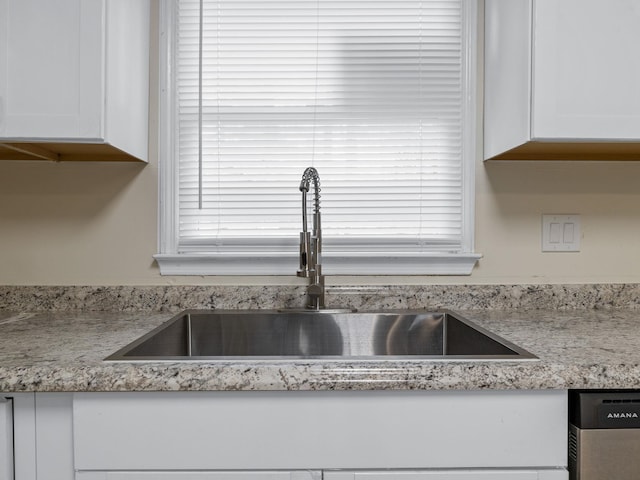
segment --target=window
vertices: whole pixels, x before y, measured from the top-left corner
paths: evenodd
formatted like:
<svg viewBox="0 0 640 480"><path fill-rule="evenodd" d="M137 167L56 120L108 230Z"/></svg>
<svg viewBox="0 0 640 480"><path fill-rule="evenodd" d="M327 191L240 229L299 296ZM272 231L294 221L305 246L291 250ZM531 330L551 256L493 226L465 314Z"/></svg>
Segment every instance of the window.
<svg viewBox="0 0 640 480"><path fill-rule="evenodd" d="M165 0L162 9L161 187L160 254L156 256L163 274L294 274L298 265L298 241L301 228L301 195L298 188L304 168L314 166L320 174L324 274L469 274L479 255L473 254L473 177L475 149L475 0Z"/></svg>

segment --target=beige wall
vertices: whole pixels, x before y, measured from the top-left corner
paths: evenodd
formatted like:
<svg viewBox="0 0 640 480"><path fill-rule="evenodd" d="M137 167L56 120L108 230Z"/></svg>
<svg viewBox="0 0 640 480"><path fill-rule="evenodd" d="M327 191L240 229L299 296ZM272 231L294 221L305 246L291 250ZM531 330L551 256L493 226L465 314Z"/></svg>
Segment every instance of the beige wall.
<svg viewBox="0 0 640 480"><path fill-rule="evenodd" d="M561 283L640 282L640 162L618 163L483 163L478 159L476 182L476 250L484 256L470 277L394 277L328 278L330 284L443 283ZM293 274L288 277L161 277L152 257L157 247L157 156L155 126L152 122L151 161L145 166L134 164L58 164L42 162L0 162L0 285L56 285L227 284L295 283L299 281ZM540 253L542 213L568 213L581 215L583 235L581 253ZM151 118L157 117L156 105L152 105ZM157 90L154 85L151 98L156 98Z"/></svg>
<svg viewBox="0 0 640 480"><path fill-rule="evenodd" d="M640 163L478 163L476 187L476 250L485 255L470 277L350 278L331 278L330 283L552 283L640 282ZM0 162L0 284L72 284L95 285L193 283L296 283L296 277L267 278L189 277L161 277L152 259L157 243L157 162L153 160L149 165L119 164L70 164ZM581 213L583 233L582 251L578 253L540 253L541 213Z"/></svg>
<svg viewBox="0 0 640 480"><path fill-rule="evenodd" d="M612 282L640 282L640 163L596 163L580 162L576 163L530 162L522 164L505 162L481 165L478 170L477 186L476 249L485 255L470 280L481 283L571 283ZM541 217L543 213L576 213L581 215L582 232L581 251L577 253L541 253Z"/></svg>

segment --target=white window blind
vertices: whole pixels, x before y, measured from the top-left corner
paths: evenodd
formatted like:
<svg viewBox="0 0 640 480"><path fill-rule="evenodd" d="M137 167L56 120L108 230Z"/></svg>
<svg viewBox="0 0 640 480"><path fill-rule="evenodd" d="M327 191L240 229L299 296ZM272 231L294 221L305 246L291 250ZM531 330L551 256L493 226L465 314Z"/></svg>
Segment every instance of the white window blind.
<svg viewBox="0 0 640 480"><path fill-rule="evenodd" d="M431 259L440 256L464 256L472 251L470 200L472 169L468 167L472 134L468 127L473 104L470 89L469 25L474 21L469 1L457 0L168 0L170 77L166 107L172 121L167 132L174 137L163 160L175 166L164 169L169 212L164 226L170 228L159 262L173 255L210 261L209 274L224 271L225 258L295 256L301 223L300 177L307 166L314 166L320 173L324 258L384 256Z"/></svg>

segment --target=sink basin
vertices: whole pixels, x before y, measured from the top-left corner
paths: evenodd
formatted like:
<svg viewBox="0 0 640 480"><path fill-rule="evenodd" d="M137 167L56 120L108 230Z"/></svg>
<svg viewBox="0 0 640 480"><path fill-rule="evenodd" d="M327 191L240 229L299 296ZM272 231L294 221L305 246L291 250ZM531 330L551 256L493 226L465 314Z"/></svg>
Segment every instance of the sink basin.
<svg viewBox="0 0 640 480"><path fill-rule="evenodd" d="M189 361L259 359L273 360L282 359L364 359L489 360L511 360L537 358L532 354L476 325L454 312L400 311L377 312L333 311L217 310L192 310L185 311L108 357L107 361Z"/></svg>

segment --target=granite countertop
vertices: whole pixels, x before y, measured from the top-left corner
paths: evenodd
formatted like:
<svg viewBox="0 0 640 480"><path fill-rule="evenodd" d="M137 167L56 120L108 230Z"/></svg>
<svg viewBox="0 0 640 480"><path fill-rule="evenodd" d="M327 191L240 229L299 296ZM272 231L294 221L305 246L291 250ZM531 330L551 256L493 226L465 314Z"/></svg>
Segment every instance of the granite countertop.
<svg viewBox="0 0 640 480"><path fill-rule="evenodd" d="M609 309L553 311L537 310L497 311L493 310L461 311L463 315L493 332L537 355L540 360L515 362L421 361L290 361L169 363L165 362L133 363L103 362L104 358L144 333L172 317L172 313L54 312L22 313L0 312L0 392L109 391L304 390L510 389L625 388L640 388L640 326L638 310Z"/></svg>

